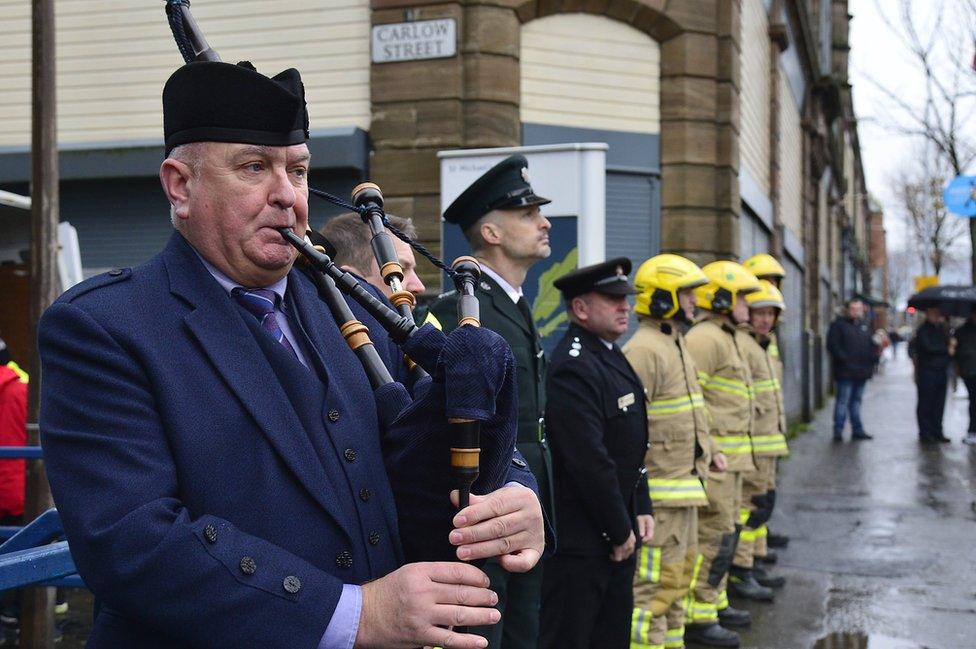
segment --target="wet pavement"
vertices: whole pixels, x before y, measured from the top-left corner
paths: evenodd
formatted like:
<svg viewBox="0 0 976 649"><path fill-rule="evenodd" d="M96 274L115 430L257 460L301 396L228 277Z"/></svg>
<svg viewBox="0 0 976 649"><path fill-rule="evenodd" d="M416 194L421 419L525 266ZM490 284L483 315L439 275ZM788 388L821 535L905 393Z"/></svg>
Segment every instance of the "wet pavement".
<svg viewBox="0 0 976 649"><path fill-rule="evenodd" d="M781 466L772 530L791 535L790 547L780 550L776 571L788 578L786 587L778 591L775 604L733 602L752 611L754 626L741 634L744 649L976 649L976 449L959 443L968 425L968 402L961 381L958 393L947 398L944 433L953 440L951 444L919 446L915 418L915 390L909 361L903 358L885 363L884 373L868 383L861 414L867 431L875 436L873 441L851 442L848 430L842 443L831 442L831 409L820 410L809 430L791 442L791 455Z"/></svg>

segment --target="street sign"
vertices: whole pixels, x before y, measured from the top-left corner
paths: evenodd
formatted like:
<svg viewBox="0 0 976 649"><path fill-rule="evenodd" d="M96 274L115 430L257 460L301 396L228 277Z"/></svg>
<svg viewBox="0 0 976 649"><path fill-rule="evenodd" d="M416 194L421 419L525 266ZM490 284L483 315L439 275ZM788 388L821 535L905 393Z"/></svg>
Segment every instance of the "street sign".
<svg viewBox="0 0 976 649"><path fill-rule="evenodd" d="M914 277L914 292L918 293L929 287L939 285L939 277L936 275L918 275Z"/></svg>
<svg viewBox="0 0 976 649"><path fill-rule="evenodd" d="M947 185L943 193L943 201L948 211L964 217L976 217L976 176L958 176Z"/></svg>
<svg viewBox="0 0 976 649"><path fill-rule="evenodd" d="M454 18L376 25L372 29L372 63L387 63L453 57L457 52L457 24Z"/></svg>

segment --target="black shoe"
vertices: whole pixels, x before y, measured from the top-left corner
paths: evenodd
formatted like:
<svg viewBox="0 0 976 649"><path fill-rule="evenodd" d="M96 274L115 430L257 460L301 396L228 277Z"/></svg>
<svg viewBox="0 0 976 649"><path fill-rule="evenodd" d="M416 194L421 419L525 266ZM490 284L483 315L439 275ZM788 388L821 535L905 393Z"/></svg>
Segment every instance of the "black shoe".
<svg viewBox="0 0 976 649"><path fill-rule="evenodd" d="M701 645L719 647L729 647L736 648L740 646L739 634L724 628L717 623L711 624L690 624L685 627L684 639L686 643L695 643Z"/></svg>
<svg viewBox="0 0 976 649"><path fill-rule="evenodd" d="M759 584L753 575L751 569L744 569L733 566L730 573L728 581L728 590L729 594L736 597L758 601L772 602L774 598L774 594L772 590Z"/></svg>
<svg viewBox="0 0 976 649"><path fill-rule="evenodd" d="M767 546L774 548L784 548L788 546L790 539L789 535L775 534L768 531L767 538Z"/></svg>
<svg viewBox="0 0 976 649"><path fill-rule="evenodd" d="M739 609L730 606L718 610L719 623L724 627L731 628L747 627L751 625L751 615L749 611Z"/></svg>
<svg viewBox="0 0 976 649"><path fill-rule="evenodd" d="M776 564L778 560L778 555L775 551L771 550L767 550L767 554L760 557L755 558L763 563L770 565Z"/></svg>
<svg viewBox="0 0 976 649"><path fill-rule="evenodd" d="M934 441L938 443L951 443L951 439L943 435L936 436L938 437L933 438L933 442Z"/></svg>
<svg viewBox="0 0 976 649"><path fill-rule="evenodd" d="M867 440L872 440L873 436L862 431L862 432L852 434L852 440L858 440L856 441Z"/></svg>
<svg viewBox="0 0 976 649"><path fill-rule="evenodd" d="M832 437L832 441L835 442L842 442L843 440L843 436L841 432L834 432Z"/></svg>
<svg viewBox="0 0 976 649"><path fill-rule="evenodd" d="M770 588L779 588L785 586L785 577L767 572L766 569L758 566L754 566L753 571L753 575L756 581L762 586Z"/></svg>

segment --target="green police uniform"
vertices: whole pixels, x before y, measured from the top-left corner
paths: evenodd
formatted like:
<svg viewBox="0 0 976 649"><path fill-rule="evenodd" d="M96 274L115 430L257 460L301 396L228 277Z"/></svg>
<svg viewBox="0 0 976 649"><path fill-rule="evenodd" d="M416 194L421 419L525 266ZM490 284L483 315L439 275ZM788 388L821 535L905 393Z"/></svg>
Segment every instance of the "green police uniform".
<svg viewBox="0 0 976 649"><path fill-rule="evenodd" d="M543 428L545 393L546 359L540 344L540 337L525 298L517 305L494 279L484 272L476 293L479 302L481 326L500 334L509 344L516 359L519 412L517 446L537 479L543 508L553 528L552 479L551 459ZM498 608L502 614L501 622L489 627L477 627L471 631L489 638L489 649L537 649L542 578L542 561L529 573L508 573L495 561L486 564L485 569L499 598ZM528 181L526 158L514 154L491 168L463 192L444 213L445 220L466 230L487 213L496 209L513 209L545 204L550 201L535 194ZM432 304L429 309L447 333L457 327L457 293L450 290Z"/></svg>

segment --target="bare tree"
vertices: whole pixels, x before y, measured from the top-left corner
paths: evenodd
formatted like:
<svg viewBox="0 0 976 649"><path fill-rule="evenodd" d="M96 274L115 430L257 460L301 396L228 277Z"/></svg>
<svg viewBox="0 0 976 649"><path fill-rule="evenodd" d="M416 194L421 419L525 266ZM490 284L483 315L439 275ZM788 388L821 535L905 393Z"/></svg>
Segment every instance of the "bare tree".
<svg viewBox="0 0 976 649"><path fill-rule="evenodd" d="M973 48L976 43L976 0L875 0L876 7L889 29L899 39L912 65L903 74L915 75L924 82L924 91L917 96L902 93L873 80L869 80L889 101L888 127L897 133L915 137L931 146L940 164L949 171L943 180L947 182L956 176L965 174L976 160L976 135L973 118L976 113L976 75L974 71ZM969 222L970 250L976 253L976 218ZM976 284L976 254L971 254L971 280ZM932 12L930 20L920 20L918 8ZM910 184L917 184L922 179L914 178Z"/></svg>
<svg viewBox="0 0 976 649"><path fill-rule="evenodd" d="M968 228L967 221L947 211L943 201L943 188L951 177L951 173L941 156L929 153L905 166L892 183L893 188L905 221L911 249L916 250L916 257L920 262L923 274L927 274L930 268L934 275L939 275L945 266L962 254L958 241L964 236Z"/></svg>
<svg viewBox="0 0 976 649"><path fill-rule="evenodd" d="M911 278L917 263L917 257L907 246L898 250L890 250L888 254L888 294L890 302L894 305L898 305L909 296L913 288Z"/></svg>

